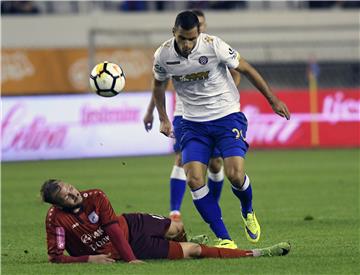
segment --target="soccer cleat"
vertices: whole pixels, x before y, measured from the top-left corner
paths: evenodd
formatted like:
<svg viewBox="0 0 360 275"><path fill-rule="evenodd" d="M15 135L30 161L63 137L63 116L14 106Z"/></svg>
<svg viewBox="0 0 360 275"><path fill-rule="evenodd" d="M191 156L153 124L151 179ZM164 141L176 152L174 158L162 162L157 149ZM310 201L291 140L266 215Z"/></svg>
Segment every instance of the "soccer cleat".
<svg viewBox="0 0 360 275"><path fill-rule="evenodd" d="M220 248L237 249L237 245L236 244L233 240L225 239L220 239L220 237L217 241L217 244L214 246Z"/></svg>
<svg viewBox="0 0 360 275"><path fill-rule="evenodd" d="M206 235L195 235L197 236L190 237L188 242L196 243L199 244L203 244L205 245L209 243L209 237Z"/></svg>
<svg viewBox="0 0 360 275"><path fill-rule="evenodd" d="M170 214L169 217L171 220L177 222L182 221L181 214L179 213L172 213L174 214Z"/></svg>
<svg viewBox="0 0 360 275"><path fill-rule="evenodd" d="M268 257L275 256L283 256L288 254L291 248L291 247L290 243L286 242L282 242L280 243L279 243L270 247L259 249L255 249L255 251L259 252L259 256L264 256Z"/></svg>
<svg viewBox="0 0 360 275"><path fill-rule="evenodd" d="M251 212L253 213L248 213L246 218L242 217L245 224L245 233L247 238L250 242L255 243L259 241L261 232L260 226L258 222L256 217L255 212Z"/></svg>

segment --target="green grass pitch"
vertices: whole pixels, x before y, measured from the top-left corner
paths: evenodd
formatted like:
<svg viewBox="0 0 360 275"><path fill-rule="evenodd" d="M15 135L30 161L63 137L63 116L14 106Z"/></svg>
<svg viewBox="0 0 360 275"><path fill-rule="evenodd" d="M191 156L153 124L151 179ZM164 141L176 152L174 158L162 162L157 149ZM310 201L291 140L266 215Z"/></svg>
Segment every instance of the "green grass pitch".
<svg viewBox="0 0 360 275"><path fill-rule="evenodd" d="M247 157L246 170L252 181L254 198L253 204L262 228L262 236L260 242L255 245L248 243L245 237L239 212L239 203L232 193L228 182L225 183L220 204L223 212L223 217L233 238L241 248L251 248L268 246L281 241L291 241L292 251L288 256L272 258L249 258L222 260L214 259L171 261L166 260L150 261L143 265L132 265L121 263L110 265L80 264L60 265L47 263L44 220L48 205L41 203L38 193L41 183L48 178L60 178L73 184L80 189L101 188L107 193L116 212L146 212L168 215L169 188L168 179L173 162L173 156L157 156L149 157L23 162L2 164L2 191L1 246L2 274L212 274L359 274L359 148L347 150L306 150L250 151ZM193 234L212 234L193 206L189 192L186 192L182 208L183 218L187 231Z"/></svg>

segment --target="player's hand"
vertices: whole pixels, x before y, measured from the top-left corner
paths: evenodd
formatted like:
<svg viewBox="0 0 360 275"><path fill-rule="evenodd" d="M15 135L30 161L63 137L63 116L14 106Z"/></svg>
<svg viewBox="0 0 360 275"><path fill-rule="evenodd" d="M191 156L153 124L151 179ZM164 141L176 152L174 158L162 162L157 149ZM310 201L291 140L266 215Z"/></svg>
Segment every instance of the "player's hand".
<svg viewBox="0 0 360 275"><path fill-rule="evenodd" d="M153 113L151 113L147 112L144 117L143 120L143 124L144 122L145 129L147 132L151 130L153 125L153 121L154 117L153 118Z"/></svg>
<svg viewBox="0 0 360 275"><path fill-rule="evenodd" d="M174 134L172 129L172 125L170 121L167 119L165 120L160 122L160 132L166 136L172 138L174 138Z"/></svg>
<svg viewBox="0 0 360 275"><path fill-rule="evenodd" d="M88 259L88 262L93 263L106 264L110 264L115 262L115 260L111 258L111 253L107 253L109 254L90 255Z"/></svg>
<svg viewBox="0 0 360 275"><path fill-rule="evenodd" d="M138 259L134 260L133 260L128 263L131 264L142 264L147 263L141 260L136 260Z"/></svg>
<svg viewBox="0 0 360 275"><path fill-rule="evenodd" d="M285 103L278 99L275 100L275 101L271 103L271 106L275 113L281 116L281 117L285 117L288 121L290 118L290 113Z"/></svg>

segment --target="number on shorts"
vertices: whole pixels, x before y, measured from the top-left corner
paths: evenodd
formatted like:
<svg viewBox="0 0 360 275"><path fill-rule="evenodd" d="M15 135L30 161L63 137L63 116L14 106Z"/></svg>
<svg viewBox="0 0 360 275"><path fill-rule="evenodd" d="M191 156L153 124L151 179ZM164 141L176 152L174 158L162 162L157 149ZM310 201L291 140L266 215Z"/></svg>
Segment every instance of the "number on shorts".
<svg viewBox="0 0 360 275"><path fill-rule="evenodd" d="M148 214L151 216L156 219L162 220L166 218L166 217L154 214Z"/></svg>

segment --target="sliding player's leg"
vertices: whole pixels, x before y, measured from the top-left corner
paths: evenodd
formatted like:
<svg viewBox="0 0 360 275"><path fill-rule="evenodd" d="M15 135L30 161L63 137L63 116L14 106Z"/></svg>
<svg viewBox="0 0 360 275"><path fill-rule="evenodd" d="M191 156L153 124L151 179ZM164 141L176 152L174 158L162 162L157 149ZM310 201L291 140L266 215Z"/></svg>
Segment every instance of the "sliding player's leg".
<svg viewBox="0 0 360 275"><path fill-rule="evenodd" d="M282 256L288 254L291 248L290 244L286 242L282 242L270 247L257 249L248 250L240 249L231 249L214 247L210 247L205 245L201 245L187 242L188 243L180 243L182 250L183 258L234 258L249 257L272 256Z"/></svg>
<svg viewBox="0 0 360 275"><path fill-rule="evenodd" d="M180 211L184 195L186 188L186 176L182 164L180 145L181 136L182 136L181 124L182 116L175 116L173 120L173 125L175 140L173 147L175 154L175 162L171 172L170 179L170 212L169 216L172 220L177 221L181 220L181 211Z"/></svg>

